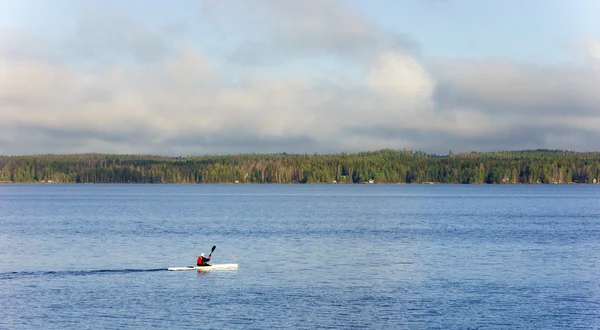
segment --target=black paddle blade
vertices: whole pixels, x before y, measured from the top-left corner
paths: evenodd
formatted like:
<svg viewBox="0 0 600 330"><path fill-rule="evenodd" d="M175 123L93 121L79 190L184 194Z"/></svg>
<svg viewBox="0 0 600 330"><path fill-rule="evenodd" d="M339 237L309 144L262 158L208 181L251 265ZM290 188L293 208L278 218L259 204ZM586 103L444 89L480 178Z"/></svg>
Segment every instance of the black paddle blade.
<svg viewBox="0 0 600 330"><path fill-rule="evenodd" d="M214 252L215 248L216 250L216 246L215 244L212 248L211 253Z"/></svg>

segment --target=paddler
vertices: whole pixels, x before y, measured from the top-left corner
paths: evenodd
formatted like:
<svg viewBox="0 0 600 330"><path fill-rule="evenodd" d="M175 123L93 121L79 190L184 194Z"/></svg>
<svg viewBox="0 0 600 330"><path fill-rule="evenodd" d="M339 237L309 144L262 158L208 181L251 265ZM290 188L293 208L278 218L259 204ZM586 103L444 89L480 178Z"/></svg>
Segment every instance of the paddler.
<svg viewBox="0 0 600 330"><path fill-rule="evenodd" d="M210 261L210 254L208 258L206 257L204 257L204 253L201 253L197 260L197 266L209 266L211 265L207 263Z"/></svg>

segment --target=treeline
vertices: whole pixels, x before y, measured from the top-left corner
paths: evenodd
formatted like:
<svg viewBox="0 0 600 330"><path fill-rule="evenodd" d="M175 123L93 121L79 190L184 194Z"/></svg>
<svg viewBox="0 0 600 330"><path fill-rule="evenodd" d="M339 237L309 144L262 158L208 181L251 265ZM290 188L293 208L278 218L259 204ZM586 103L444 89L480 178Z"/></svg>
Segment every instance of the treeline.
<svg viewBox="0 0 600 330"><path fill-rule="evenodd" d="M45 182L52 183L370 183L459 183L463 184L556 183L597 183L600 179L600 152L585 153L555 150L488 152L477 152L442 155L427 154L419 151L386 149L378 151L349 154L310 155L306 154L253 154L213 156L167 157L162 156L91 154L17 156L0 156L0 182L29 183Z"/></svg>

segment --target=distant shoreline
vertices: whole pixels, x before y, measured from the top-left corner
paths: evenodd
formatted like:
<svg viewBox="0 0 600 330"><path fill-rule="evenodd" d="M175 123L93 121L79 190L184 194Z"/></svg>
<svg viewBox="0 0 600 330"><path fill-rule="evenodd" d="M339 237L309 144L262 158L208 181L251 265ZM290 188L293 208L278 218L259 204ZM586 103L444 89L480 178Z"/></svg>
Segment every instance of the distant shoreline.
<svg viewBox="0 0 600 330"><path fill-rule="evenodd" d="M5 184L18 183L50 184L69 183L110 184L595 184L600 182L600 152L574 152L558 150L536 150L493 152L476 152L442 155L428 154L418 151L385 149L377 151L348 154L245 154L239 155L175 157L131 155L86 154L21 156L0 156L0 182Z"/></svg>

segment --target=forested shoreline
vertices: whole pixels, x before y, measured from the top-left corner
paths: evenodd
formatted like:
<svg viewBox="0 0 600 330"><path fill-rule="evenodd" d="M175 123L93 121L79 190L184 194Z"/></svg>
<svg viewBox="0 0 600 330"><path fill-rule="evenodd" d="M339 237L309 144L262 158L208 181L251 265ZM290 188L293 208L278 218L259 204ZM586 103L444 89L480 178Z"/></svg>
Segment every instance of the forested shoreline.
<svg viewBox="0 0 600 330"><path fill-rule="evenodd" d="M448 183L471 184L544 184L595 183L600 181L600 152L577 152L558 150L535 150L492 152L476 152L439 155L409 150L385 150L368 152L332 154L242 154L238 155L173 157L144 155L88 154L12 156L0 156L0 182L5 183Z"/></svg>

